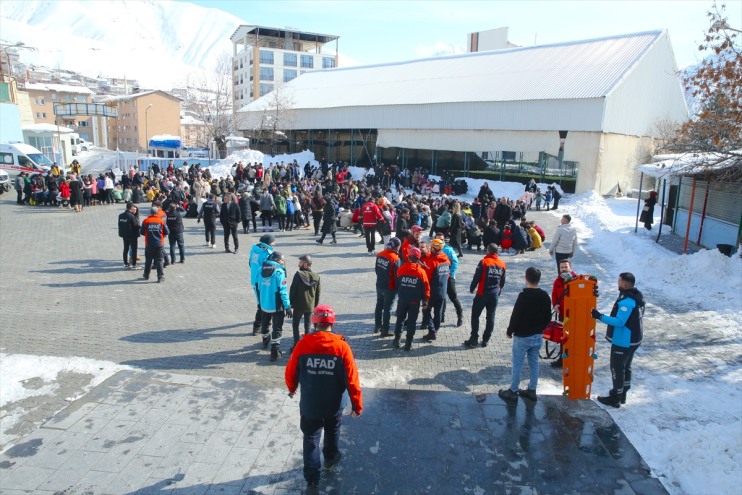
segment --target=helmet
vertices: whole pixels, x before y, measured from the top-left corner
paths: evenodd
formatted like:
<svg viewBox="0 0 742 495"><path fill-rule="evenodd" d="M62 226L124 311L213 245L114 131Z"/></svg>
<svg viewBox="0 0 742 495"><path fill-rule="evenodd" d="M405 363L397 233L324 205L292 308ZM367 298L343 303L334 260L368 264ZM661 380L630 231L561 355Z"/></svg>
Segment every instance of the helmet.
<svg viewBox="0 0 742 495"><path fill-rule="evenodd" d="M269 255L268 260L271 261L278 262L284 259L284 257L282 253L278 251L274 251Z"/></svg>
<svg viewBox="0 0 742 495"><path fill-rule="evenodd" d="M411 247L408 252L408 257L410 258L414 257L418 259L420 259L422 255L422 253L420 249L416 247Z"/></svg>
<svg viewBox="0 0 742 495"><path fill-rule="evenodd" d="M430 247L433 248L437 250L442 250L445 244L443 240L439 239L433 239L430 243Z"/></svg>
<svg viewBox="0 0 742 495"><path fill-rule="evenodd" d="M334 310L331 306L322 304L324 305L318 305L314 310L311 318L312 324L325 323L329 324L334 325L336 321L336 316Z"/></svg>

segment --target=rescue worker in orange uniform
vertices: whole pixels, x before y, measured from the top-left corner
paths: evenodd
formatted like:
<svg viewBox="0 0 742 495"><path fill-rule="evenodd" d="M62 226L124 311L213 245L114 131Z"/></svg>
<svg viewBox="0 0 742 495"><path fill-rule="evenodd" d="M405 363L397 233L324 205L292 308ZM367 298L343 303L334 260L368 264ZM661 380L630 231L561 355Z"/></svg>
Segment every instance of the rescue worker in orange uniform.
<svg viewBox="0 0 742 495"><path fill-rule="evenodd" d="M357 368L351 348L342 335L333 333L336 317L334 310L328 305L317 305L312 314L313 332L299 340L291 355L285 370L285 381L291 398L301 386L300 406L300 426L303 436L304 477L307 482L307 494L319 494L320 468L320 438L324 429L322 449L325 470L333 469L340 461L339 436L344 406L343 399L347 389L352 407L351 416L356 417L361 415L363 409L361 388Z"/></svg>
<svg viewBox="0 0 742 495"><path fill-rule="evenodd" d="M430 251L423 258L424 268L430 284L430 302L427 309L423 321L427 323L427 327L428 333L422 338L427 341L431 341L436 340L438 331L440 327L442 311L445 300L447 296L447 288L451 263L448 257L442 250L445 244L443 240L436 238L430 242Z"/></svg>
<svg viewBox="0 0 742 495"><path fill-rule="evenodd" d="M142 223L141 228L141 232L145 239L145 266L143 276L148 281L153 262L158 276L158 283L164 282L164 276L163 266L164 258L164 240L169 231L165 222L159 215L160 208L156 206L152 206L150 215Z"/></svg>
<svg viewBox="0 0 742 495"><path fill-rule="evenodd" d="M472 307L470 338L464 342L464 346L470 348L478 347L479 320L482 311L486 309L486 323L481 346L486 347L494 329L495 315L499 296L505 283L506 265L498 256L498 246L493 243L487 246L487 253L477 266L473 279L470 285L470 293L476 292Z"/></svg>
<svg viewBox="0 0 742 495"><path fill-rule="evenodd" d="M427 275L420 264L422 253L418 247L411 247L407 254L409 260L400 267L397 272L397 284L398 300L396 314L395 334L393 344L395 348L399 348L403 324L406 320L406 340L404 346L404 351L410 351L415 332L417 321L421 306L426 310L431 292Z"/></svg>

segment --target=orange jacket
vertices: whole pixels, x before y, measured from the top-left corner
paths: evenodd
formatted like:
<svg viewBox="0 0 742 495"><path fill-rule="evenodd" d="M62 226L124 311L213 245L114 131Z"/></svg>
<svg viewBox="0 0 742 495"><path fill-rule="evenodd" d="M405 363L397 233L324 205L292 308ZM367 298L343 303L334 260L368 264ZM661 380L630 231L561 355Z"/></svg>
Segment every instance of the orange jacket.
<svg viewBox="0 0 742 495"><path fill-rule="evenodd" d="M450 273L450 267L451 263L447 255L441 251L434 255L432 251L424 257L423 261L425 265L425 271L431 286L431 291L433 299L441 299L446 297L447 293L447 285Z"/></svg>
<svg viewBox="0 0 742 495"><path fill-rule="evenodd" d="M410 234L403 241L400 250L400 258L404 264L404 262L408 261L408 253L411 247L419 247L419 242L415 241Z"/></svg>
<svg viewBox="0 0 742 495"><path fill-rule="evenodd" d="M427 275L421 266L417 263L405 262L397 271L397 286L399 301L401 303L426 301L430 299L430 285Z"/></svg>
<svg viewBox="0 0 742 495"><path fill-rule="evenodd" d="M169 231L164 221L161 217L150 215L141 223L141 233L145 238L145 246L158 246L163 247L165 237L169 232Z"/></svg>
<svg viewBox="0 0 742 495"><path fill-rule="evenodd" d="M495 254L487 254L479 263L475 271L474 277L470 285L470 293L477 289L477 296L498 296L504 286L505 282L506 264Z"/></svg>
<svg viewBox="0 0 742 495"><path fill-rule="evenodd" d="M375 271L377 279L376 284L376 288L384 290L396 290L396 283L397 271L401 264L400 258L395 251L388 249L384 249L376 256Z"/></svg>
<svg viewBox="0 0 742 495"><path fill-rule="evenodd" d="M329 331L318 331L304 336L295 347L285 369L285 380L289 393L293 394L301 385L300 409L301 415L314 419L322 419L336 414L341 410L343 395L347 388L354 412L361 414L363 407L359 376L351 348L342 335L335 334Z"/></svg>

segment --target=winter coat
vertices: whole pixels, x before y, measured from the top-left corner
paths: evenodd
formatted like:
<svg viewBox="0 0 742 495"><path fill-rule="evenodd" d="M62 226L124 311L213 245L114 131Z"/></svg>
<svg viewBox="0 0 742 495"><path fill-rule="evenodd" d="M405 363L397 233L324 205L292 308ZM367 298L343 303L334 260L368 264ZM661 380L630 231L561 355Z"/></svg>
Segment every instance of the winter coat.
<svg viewBox="0 0 742 495"><path fill-rule="evenodd" d="M184 228L182 218L177 208L175 209L168 209L166 217L166 225L167 225L171 235L179 234L184 232Z"/></svg>
<svg viewBox="0 0 742 495"><path fill-rule="evenodd" d="M275 201L270 193L266 191L261 195L260 200L260 211L273 211L275 205Z"/></svg>
<svg viewBox="0 0 742 495"><path fill-rule="evenodd" d="M320 299L320 275L310 270L298 270L294 276L289 291L289 299L292 309L299 315L312 312L319 303Z"/></svg>
<svg viewBox="0 0 742 495"><path fill-rule="evenodd" d="M388 249L384 249L377 255L375 264L376 284L376 289L387 290L396 290L396 283L397 271L401 265L401 261L398 254L394 251Z"/></svg>
<svg viewBox="0 0 742 495"><path fill-rule="evenodd" d="M478 264L473 277L470 287L470 292L477 291L477 296L498 297L505 283L506 273L506 264L495 254L488 254Z"/></svg>
<svg viewBox="0 0 742 495"><path fill-rule="evenodd" d="M286 286L286 274L285 269L281 264L268 260L263 265L260 274L259 288L260 298L260 307L263 312L272 313L282 311L291 307Z"/></svg>
<svg viewBox="0 0 742 495"><path fill-rule="evenodd" d="M247 221L252 218L252 211L250 198L248 194L243 194L240 198L239 203L241 214L241 218L243 222Z"/></svg>
<svg viewBox="0 0 742 495"><path fill-rule="evenodd" d="M606 339L614 345L618 347L628 348L632 346L637 346L641 344L643 337L643 318L645 307L645 301L642 293L637 288L630 288L632 289L622 290L612 309L610 316L606 315L601 316L600 321L608 325L606 333Z"/></svg>
<svg viewBox="0 0 742 495"><path fill-rule="evenodd" d="M127 210L119 215L118 220L119 237L130 240L138 238L141 235L140 230L139 219L130 211Z"/></svg>
<svg viewBox="0 0 742 495"><path fill-rule="evenodd" d="M329 234L336 232L336 212L334 206L330 201L324 206L323 215L323 223L321 229L322 233Z"/></svg>
<svg viewBox="0 0 742 495"><path fill-rule="evenodd" d="M488 225L485 229L483 233L483 243L485 247L493 243L500 245L502 240L502 234L500 230L495 226L490 226Z"/></svg>
<svg viewBox="0 0 742 495"><path fill-rule="evenodd" d="M251 277L251 284L254 288L259 282L263 263L264 263L273 251L273 247L260 241L252 246L249 258Z"/></svg>
<svg viewBox="0 0 742 495"><path fill-rule="evenodd" d="M424 268L430 284L431 300L441 300L446 298L447 292L448 281L450 274L450 261L447 255L442 252L435 254L430 253L422 259L426 267Z"/></svg>
<svg viewBox="0 0 742 495"><path fill-rule="evenodd" d="M274 202L276 213L280 215L286 214L287 210L287 205L286 200L283 196L279 195L275 198Z"/></svg>
<svg viewBox="0 0 742 495"><path fill-rule="evenodd" d="M639 221L647 225L653 225L654 208L657 202L656 196L650 196L645 200L643 209L640 215Z"/></svg>
<svg viewBox="0 0 742 495"><path fill-rule="evenodd" d="M566 224L560 224L555 232L554 236L549 249L550 253L556 252L557 253L574 253L576 246L576 230L570 222Z"/></svg>
<svg viewBox="0 0 742 495"><path fill-rule="evenodd" d="M527 249L530 245L529 241L527 237L528 235L520 226L516 224L511 230L513 243L512 247L517 251L521 251Z"/></svg>

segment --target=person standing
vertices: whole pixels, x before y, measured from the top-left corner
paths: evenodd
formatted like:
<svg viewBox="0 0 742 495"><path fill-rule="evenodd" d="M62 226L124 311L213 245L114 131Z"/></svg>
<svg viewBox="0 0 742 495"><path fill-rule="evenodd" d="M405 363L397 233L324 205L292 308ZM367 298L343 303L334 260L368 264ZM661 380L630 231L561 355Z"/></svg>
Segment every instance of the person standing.
<svg viewBox="0 0 742 495"><path fill-rule="evenodd" d="M486 308L486 321L481 346L486 347L494 329L495 315L499 296L505 284L506 272L506 264L498 256L498 248L496 244L489 244L487 248L487 253L477 266L470 287L470 294L476 292L472 305L471 328L470 338L464 342L464 346L471 348L477 347L478 341L480 315Z"/></svg>
<svg viewBox="0 0 742 495"><path fill-rule="evenodd" d="M560 260L559 267L559 274L553 282L551 297L553 308L556 313L558 321L563 322L565 316L563 303L565 287L568 282L579 277L572 269L571 263L569 259ZM560 343L559 356L550 366L559 368L562 367L562 357L563 347Z"/></svg>
<svg viewBox="0 0 742 495"><path fill-rule="evenodd" d="M560 261L564 259L568 259L573 257L577 242L577 235L576 230L571 223L571 216L565 213L562 217L559 225L556 230L549 248L549 252L550 256L554 255L556 260L557 270L559 270Z"/></svg>
<svg viewBox="0 0 742 495"><path fill-rule="evenodd" d="M123 241L123 258L124 268L129 268L136 269L136 253L138 246L138 238L140 235L140 226L138 217L136 215L136 206L130 202L126 204L126 210L118 216L118 224L119 236ZM130 250L134 252L134 256L130 258Z"/></svg>
<svg viewBox="0 0 742 495"><path fill-rule="evenodd" d="M276 361L281 354L280 347L280 342L282 335L282 329L285 318L291 319L293 315L287 291L285 261L283 255L277 251L273 251L262 265L260 284L260 306L262 314L261 334L264 348L271 344L270 355L270 361ZM269 335L268 325L272 323L272 331Z"/></svg>
<svg viewBox="0 0 742 495"><path fill-rule="evenodd" d="M215 198L214 194L209 193L206 201L201 206L198 216L197 223L200 223L203 217L204 223L206 243L207 247L215 248L216 226L216 218L220 216L220 211L219 207L214 200Z"/></svg>
<svg viewBox="0 0 742 495"><path fill-rule="evenodd" d="M301 338L299 327L302 317L304 318L304 335L309 334L311 313L319 303L321 294L320 275L312 271L312 258L308 255L304 255L299 258L299 269L294 276L289 291L289 301L294 313L292 321L293 338L294 340L291 350L293 350Z"/></svg>
<svg viewBox="0 0 742 495"><path fill-rule="evenodd" d="M653 218L654 212L654 208L657 202L657 191L650 191L649 196L644 202L644 206L642 211L640 215L639 221L642 222L647 230L652 230Z"/></svg>
<svg viewBox="0 0 742 495"><path fill-rule="evenodd" d="M426 273L430 286L430 297L428 306L423 317L423 321L427 323L427 327L428 333L422 338L429 342L437 339L437 333L440 328L442 311L445 299L447 296L447 287L450 274L450 269L451 263L447 255L442 252L445 242L440 239L435 239L430 242L430 252L422 258L422 264Z"/></svg>
<svg viewBox="0 0 742 495"><path fill-rule="evenodd" d="M386 337L390 335L390 325L391 309L397 293L396 279L398 270L401 265L401 261L398 254L401 244L400 239L396 238L390 238L384 249L376 257L375 267L376 279L376 291L375 322L374 333L380 332L380 337Z"/></svg>
<svg viewBox="0 0 742 495"><path fill-rule="evenodd" d="M385 221L377 204L373 201L371 196L369 196L361 208L361 210L363 225L366 241L366 246L368 251L368 255L375 255L376 231L377 222Z"/></svg>
<svg viewBox="0 0 742 495"><path fill-rule="evenodd" d="M455 250L458 257L463 257L463 253L461 247L461 234L464 227L464 221L461 212L461 206L459 202L455 201L452 208L450 228L450 245Z"/></svg>
<svg viewBox="0 0 742 495"><path fill-rule="evenodd" d="M320 454L320 439L324 430L322 450L325 470L332 470L340 461L339 436L344 406L343 400L347 390L352 406L351 416L358 417L363 412L362 394L358 372L351 348L341 335L333 333L336 317L333 308L327 305L318 305L312 314L313 332L301 339L295 348L287 364L284 378L291 398L301 386L300 405L300 427L303 434L303 474L307 484L307 494L318 495L321 463Z"/></svg>
<svg viewBox="0 0 742 495"><path fill-rule="evenodd" d="M645 300L643 295L635 286L635 276L629 272L624 272L619 275L618 282L619 295L609 315L604 315L594 308L591 312L592 317L607 325L606 338L611 343L610 366L613 386L608 395L596 397L600 403L616 408L625 403L628 391L631 387L633 357L643 338L643 317L645 309Z"/></svg>
<svg viewBox="0 0 742 495"><path fill-rule="evenodd" d="M179 263L184 263L185 256L184 243L184 228L182 218L176 202L170 202L166 218L166 224L169 230L168 238L170 249L170 263L175 265L175 247L177 243L180 259Z"/></svg>
<svg viewBox="0 0 742 495"><path fill-rule="evenodd" d="M337 244L336 235L337 225L337 214L335 208L335 206L332 201L328 199L325 203L323 209L322 221L323 221L321 229L323 235L315 242L322 244L327 234L331 234L332 238L331 244Z"/></svg>
<svg viewBox="0 0 742 495"><path fill-rule="evenodd" d="M266 232L266 220L268 223L268 229L272 232L272 223L273 213L275 206L275 202L273 197L267 188L260 197L259 203L260 205L261 214L262 232Z"/></svg>
<svg viewBox="0 0 742 495"><path fill-rule="evenodd" d="M526 287L518 296L512 311L509 324L506 333L507 337L513 340L512 349L512 376L510 388L500 390L497 395L505 401L516 401L519 396L535 402L537 398L536 393L539 371L539 351L542 345L542 337L543 331L551 320L551 303L548 293L538 287L541 276L541 271L534 267L528 267L525 273ZM519 390L520 379L523 362L527 355L529 370L529 381L527 389Z"/></svg>
<svg viewBox="0 0 742 495"><path fill-rule="evenodd" d="M253 216L250 198L250 194L247 192L243 192L239 200L239 205L241 213L241 217L243 229L243 233L246 234L249 232L249 226ZM256 230L254 224L254 232Z"/></svg>
<svg viewBox="0 0 742 495"><path fill-rule="evenodd" d="M426 310L431 292L427 275L421 266L422 251L416 247L411 247L407 253L409 261L402 264L398 270L396 283L398 296L396 313L395 334L393 344L394 348L399 348L403 324L406 322L406 340L404 346L404 351L410 351L415 332L420 309Z"/></svg>
<svg viewBox="0 0 742 495"><path fill-rule="evenodd" d="M220 222L222 225L224 233L224 240L225 252L230 253L229 240L231 234L235 247L234 254L238 253L239 246L238 231L239 224L242 217L242 213L239 205L235 200L231 192L224 195L224 202L221 207L220 216Z"/></svg>
<svg viewBox="0 0 742 495"><path fill-rule="evenodd" d="M559 202L562 197L561 193L558 190L556 186L549 186L552 192L552 196L554 201L554 205L552 209L553 210L557 210L558 208Z"/></svg>
<svg viewBox="0 0 742 495"><path fill-rule="evenodd" d="M249 257L250 259L249 263L251 276L250 282L253 289L257 304L257 308L253 325L253 335L257 335L260 331L263 314L260 305L260 280L263 264L274 250L275 238L274 234L264 234L251 249Z"/></svg>
<svg viewBox="0 0 742 495"><path fill-rule="evenodd" d="M316 190L313 195L311 201L311 208L313 220L314 234L315 236L319 235L320 225L324 214L324 210L326 202L322 197L319 190Z"/></svg>
<svg viewBox="0 0 742 495"><path fill-rule="evenodd" d="M451 264L450 269L450 274L447 285L447 294L448 298L452 303L454 305L457 317L457 321L456 326L459 327L463 325L463 308L457 294L456 287L456 281L455 277L457 272L459 261L452 247L445 243L445 239L443 234L438 234L435 238L444 242L443 252L448 258ZM444 314L442 314L442 322L443 320Z"/></svg>
<svg viewBox="0 0 742 495"><path fill-rule="evenodd" d="M16 191L17 195L17 199L16 203L20 205L20 204L24 204L23 196L25 184L25 172L20 172L14 181L14 187Z"/></svg>
<svg viewBox="0 0 742 495"><path fill-rule="evenodd" d="M157 273L158 279L158 283L164 282L163 257L165 236L169 234L168 228L163 220L159 215L159 206L152 206L150 216L145 219L141 225L141 233L145 238L145 265L143 278L148 281L153 262Z"/></svg>
<svg viewBox="0 0 742 495"><path fill-rule="evenodd" d="M70 191L70 206L74 208L77 213L79 213L82 211L83 203L83 191L84 189L83 184L79 176L75 174L69 174L70 179L69 183Z"/></svg>

